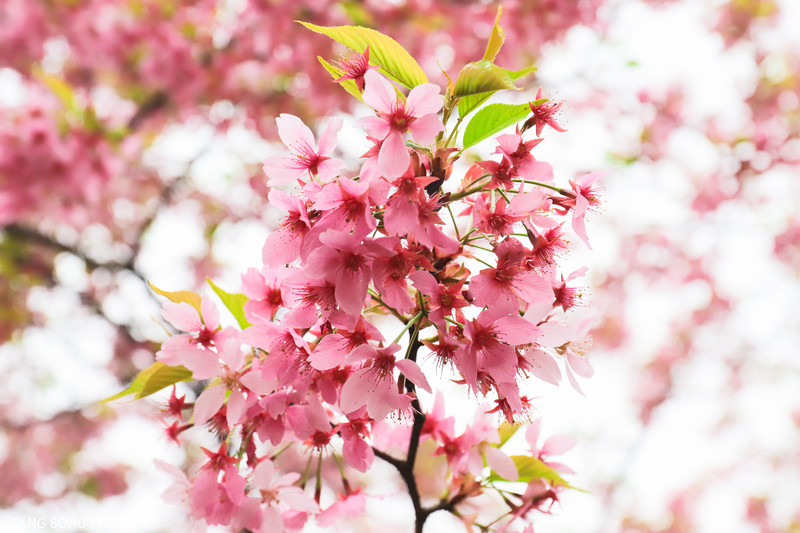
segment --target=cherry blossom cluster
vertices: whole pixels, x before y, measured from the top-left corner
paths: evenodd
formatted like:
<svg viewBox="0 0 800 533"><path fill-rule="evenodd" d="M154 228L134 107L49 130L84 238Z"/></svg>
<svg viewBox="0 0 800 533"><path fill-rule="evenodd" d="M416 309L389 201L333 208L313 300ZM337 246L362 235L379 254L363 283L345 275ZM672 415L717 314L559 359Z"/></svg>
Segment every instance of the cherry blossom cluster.
<svg viewBox="0 0 800 533"><path fill-rule="evenodd" d="M514 496L491 522L500 530L526 522L532 510L547 511L567 484L559 474L567 469L546 459L572 446L565 438L556 438L537 448L538 422L527 429L528 454L513 458L504 450L496 416L504 417L512 433L532 417L532 398L525 391L531 376L555 385L565 376L580 391L575 374L588 378L594 372L582 353L591 320L572 310L580 304L580 289L574 282L586 269L564 275L557 264L568 246L567 226L586 243L585 214L598 204L594 172L559 188L551 166L533 156L545 127L564 132L556 118L560 105L537 97L513 132L496 136L494 158L459 169L460 151L443 121L454 105L434 83L416 84L406 95L368 62L369 49L341 62L344 74L338 81L354 80L362 99L375 113L358 121L370 146L354 172L335 154L341 120L330 119L318 139L299 117L283 113L276 122L286 152L265 161L270 203L287 211L279 228L265 240L261 269L250 268L242 277L243 305L225 302L242 327L222 326L219 310L208 297L191 300L168 292L163 317L180 332L166 340L156 358L162 364L189 369L192 379L209 381L192 405L173 391L167 410L173 421L166 431L175 440L191 426L209 426L223 442L192 479L178 473L177 495L190 504L194 519L256 531L297 530L312 516L322 526L363 511L365 492L353 486L347 471L368 472L376 456L396 467L407 486L414 505L418 532L428 515L440 509L456 513L493 491L497 482L520 481L527 487ZM445 416L441 387L454 382L467 397L487 398L472 424L457 432L453 417ZM434 472L415 472L415 461L423 453L444 458L447 475L433 507L424 507L418 489ZM340 478L329 483L341 494L331 502L321 498L322 463L339 463ZM534 460L548 475L520 477L520 467ZM315 462L318 482L313 497L304 490ZM436 393L436 406L427 409L416 392ZM305 467L295 459L282 463L287 446L305 458ZM191 424L184 416L192 408Z"/></svg>
<svg viewBox="0 0 800 533"><path fill-rule="evenodd" d="M51 216L78 226L85 224L87 212L101 201L103 188L121 168L122 159L106 141L101 132L66 112L50 91L31 85L29 89L27 102L23 105L0 109L0 221L0 225L14 222L36 210L49 212ZM70 119L70 135L63 135L62 130Z"/></svg>

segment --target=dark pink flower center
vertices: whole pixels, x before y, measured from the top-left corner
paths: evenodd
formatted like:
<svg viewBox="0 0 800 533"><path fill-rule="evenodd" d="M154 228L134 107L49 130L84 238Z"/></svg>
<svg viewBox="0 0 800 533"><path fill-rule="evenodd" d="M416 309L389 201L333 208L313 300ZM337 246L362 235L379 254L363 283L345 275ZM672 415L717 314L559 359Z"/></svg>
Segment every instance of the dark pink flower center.
<svg viewBox="0 0 800 533"><path fill-rule="evenodd" d="M384 117L388 120L391 130L401 133L407 132L410 126L416 119L416 117L409 115L404 105L400 103L394 105L391 115Z"/></svg>
<svg viewBox="0 0 800 533"><path fill-rule="evenodd" d="M345 269L353 272L357 272L362 269L366 261L365 257L351 252L344 251L340 251L343 261L343 265Z"/></svg>
<svg viewBox="0 0 800 533"><path fill-rule="evenodd" d="M503 285L509 285L513 280L516 272L509 269L496 269L494 275L494 279L499 283Z"/></svg>
<svg viewBox="0 0 800 533"><path fill-rule="evenodd" d="M379 373L381 377L391 374L394 368L396 359L393 355L381 353L379 352L373 362L373 368Z"/></svg>
<svg viewBox="0 0 800 533"><path fill-rule="evenodd" d="M477 325L472 340L472 345L475 350L490 350L499 344L499 342L496 337L496 333L493 326L485 327Z"/></svg>
<svg viewBox="0 0 800 533"><path fill-rule="evenodd" d="M267 296L267 300L271 305L278 306L283 304L282 299L281 290L273 288Z"/></svg>
<svg viewBox="0 0 800 533"><path fill-rule="evenodd" d="M210 330L204 326L202 330L199 331L196 342L206 348L210 348L214 343L213 341L215 332Z"/></svg>

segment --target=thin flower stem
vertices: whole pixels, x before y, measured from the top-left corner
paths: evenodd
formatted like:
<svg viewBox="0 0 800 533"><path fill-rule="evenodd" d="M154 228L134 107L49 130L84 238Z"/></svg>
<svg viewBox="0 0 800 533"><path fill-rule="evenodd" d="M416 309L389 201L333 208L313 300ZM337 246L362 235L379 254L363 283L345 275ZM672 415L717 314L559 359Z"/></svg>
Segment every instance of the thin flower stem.
<svg viewBox="0 0 800 533"><path fill-rule="evenodd" d="M321 451L318 455L316 480L315 487L315 495L314 497L317 504L319 504L322 488L322 477L321 473L322 461L322 454Z"/></svg>
<svg viewBox="0 0 800 533"><path fill-rule="evenodd" d="M465 187L465 189L468 189L476 184L481 181L491 177L493 175L490 173L486 173L479 177L474 180Z"/></svg>
<svg viewBox="0 0 800 533"><path fill-rule="evenodd" d="M494 252L494 250L479 245L473 244L470 242L465 242L465 244L475 248L490 252Z"/></svg>
<svg viewBox="0 0 800 533"><path fill-rule="evenodd" d="M575 198L575 194L572 192L559 187L536 181L530 180L514 179L513 181L518 183L522 183L531 184L550 189L571 198Z"/></svg>
<svg viewBox="0 0 800 533"><path fill-rule="evenodd" d="M289 442L288 444L279 450L269 458L274 461L274 460L278 458L281 454L290 448L294 443L295 442Z"/></svg>
<svg viewBox="0 0 800 533"><path fill-rule="evenodd" d="M459 117L450 134L443 148L447 148L452 145L451 144L451 143L454 139L454 137L457 133L460 125L463 120L463 117Z"/></svg>
<svg viewBox="0 0 800 533"><path fill-rule="evenodd" d="M313 457L314 456L310 455L305 466L303 473L301 477L298 481L298 485L304 488L309 478Z"/></svg>
<svg viewBox="0 0 800 533"><path fill-rule="evenodd" d="M510 204L510 200L503 190L498 188L498 189L495 190L506 200L506 202Z"/></svg>
<svg viewBox="0 0 800 533"><path fill-rule="evenodd" d="M339 471L342 483L344 490L344 494L348 495L352 493L351 487L346 475L343 464L342 459L338 454L334 453L331 455Z"/></svg>
<svg viewBox="0 0 800 533"><path fill-rule="evenodd" d="M464 241L463 244L468 244L475 241L486 240L488 240L486 236L484 234L480 234L480 235L470 238Z"/></svg>
<svg viewBox="0 0 800 533"><path fill-rule="evenodd" d="M456 235L456 239L459 240L461 239L459 233L457 222L456 223L455 217L452 211L449 203L445 205L453 223L454 229Z"/></svg>
<svg viewBox="0 0 800 533"><path fill-rule="evenodd" d="M468 242L468 237L477 230L473 227L462 237L461 241L462 245Z"/></svg>
<svg viewBox="0 0 800 533"><path fill-rule="evenodd" d="M462 324L446 316L444 318L446 321L451 323L459 327L463 328L465 327L464 324Z"/></svg>
<svg viewBox="0 0 800 533"><path fill-rule="evenodd" d="M395 344L399 342L403 335L425 314L421 311L418 313L407 322L405 326L396 337L391 344Z"/></svg>
<svg viewBox="0 0 800 533"><path fill-rule="evenodd" d="M475 256L471 258L483 264L492 269L496 268L496 266L491 264L486 261L479 258ZM472 246L480 248L486 250L486 248L484 248L474 245L470 244L470 246ZM491 251L493 250L488 250Z"/></svg>
<svg viewBox="0 0 800 533"><path fill-rule="evenodd" d="M448 198L448 202L451 202L459 200L472 194L483 190L483 186L471 189L464 190L460 192L454 193Z"/></svg>
<svg viewBox="0 0 800 533"><path fill-rule="evenodd" d="M377 292L370 288L368 292L371 298L390 312L394 316L399 320L405 324L410 320L395 309L383 301L380 296Z"/></svg>

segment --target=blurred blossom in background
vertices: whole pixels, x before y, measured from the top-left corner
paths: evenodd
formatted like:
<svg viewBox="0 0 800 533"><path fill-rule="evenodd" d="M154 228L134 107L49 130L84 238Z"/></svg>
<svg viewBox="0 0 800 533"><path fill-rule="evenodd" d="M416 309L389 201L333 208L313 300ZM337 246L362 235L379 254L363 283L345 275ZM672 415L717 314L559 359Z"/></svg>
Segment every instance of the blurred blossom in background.
<svg viewBox="0 0 800 533"><path fill-rule="evenodd" d="M171 443L155 414L169 392L135 404L98 405L149 364L167 333L160 324L160 308L144 280L168 290L197 289L209 275L222 287L236 285L242 272L261 263L261 246L282 215L267 204L262 160L281 151L273 117L285 111L315 124L350 97L333 86L315 58L343 51L293 22L297 18L324 25L355 24L374 26L407 47L436 82L444 83L440 73L481 57L497 5L453 1L341 2L311 1L5 0L0 6L0 510L0 531L121 531L183 531L183 512L160 497L172 480L152 464L155 457L173 464L189 463L210 438L198 431L189 447ZM534 62L539 69L525 92L505 96L515 103L531 100L541 85L551 100L564 100L559 122L569 130L540 144L540 158L552 163L562 184L587 171L610 168L600 184L602 206L586 218L593 250L575 241L570 261L589 266L589 277L580 279L583 305L599 313L591 354L596 376L582 381L583 397L570 388L538 384L537 414L544 416L544 433L575 435L580 444L562 458L577 472L569 481L588 492L571 492L534 526L541 532L800 532L800 117L800 3L793 0L517 0L503 3L506 43L498 60L516 69ZM364 108L350 107L341 138L353 137ZM433 515L429 530L458 530L451 517ZM356 160L366 147L340 142L342 159ZM486 143L467 155L485 159L493 147Z"/></svg>

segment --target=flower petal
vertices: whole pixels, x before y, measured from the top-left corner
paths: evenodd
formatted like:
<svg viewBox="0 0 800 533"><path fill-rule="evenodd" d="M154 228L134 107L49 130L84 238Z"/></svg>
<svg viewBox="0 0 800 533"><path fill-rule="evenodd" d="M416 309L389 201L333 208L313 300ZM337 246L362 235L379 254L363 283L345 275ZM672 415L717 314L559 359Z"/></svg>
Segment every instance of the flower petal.
<svg viewBox="0 0 800 533"><path fill-rule="evenodd" d="M508 315L498 319L494 322L497 333L497 338L506 343L513 346L527 344L531 343L537 337L541 335L540 329L530 322L519 316Z"/></svg>
<svg viewBox="0 0 800 533"><path fill-rule="evenodd" d="M358 120L357 124L366 131L369 136L379 140L384 139L390 132L390 124L382 118L375 116L371 116L367 117L364 117Z"/></svg>
<svg viewBox="0 0 800 533"><path fill-rule="evenodd" d="M308 148L313 149L315 143L313 133L303 122L299 117L287 113L283 113L276 119L279 135L283 143L292 151L297 153Z"/></svg>
<svg viewBox="0 0 800 533"><path fill-rule="evenodd" d="M419 144L426 145L433 143L437 134L443 130L444 126L442 121L438 115L431 113L420 117L409 126L409 130L414 140Z"/></svg>
<svg viewBox="0 0 800 533"><path fill-rule="evenodd" d="M181 331L197 331L202 329L202 323L196 309L188 303L184 302L176 303L172 302L168 302L163 305L162 314L167 321Z"/></svg>
<svg viewBox="0 0 800 533"><path fill-rule="evenodd" d="M202 392L195 402L194 409L194 425L199 426L204 424L213 416L217 413L222 406L225 398L225 388L219 385L215 385L207 388Z"/></svg>
<svg viewBox="0 0 800 533"><path fill-rule="evenodd" d="M518 469L512 459L502 451L492 446L486 446L484 450L486 461L488 465L504 479L510 481L516 481L519 477Z"/></svg>
<svg viewBox="0 0 800 533"><path fill-rule="evenodd" d="M395 90L393 86L385 77L374 70L369 70L364 74L365 88L362 97L364 102L371 107L376 110L383 113L391 113L393 107L397 98Z"/></svg>
<svg viewBox="0 0 800 533"><path fill-rule="evenodd" d="M413 116L418 117L429 114L437 114L443 105L443 97L440 93L440 87L432 83L425 83L416 86L410 92L408 96L406 105L408 113Z"/></svg>
<svg viewBox="0 0 800 533"><path fill-rule="evenodd" d="M320 137L319 142L318 155L329 155L334 150L337 143L338 132L340 131L343 123L342 119L337 117L329 120L327 125Z"/></svg>
<svg viewBox="0 0 800 533"><path fill-rule="evenodd" d="M411 381L416 385L426 391L432 394L432 390L424 374L416 363L408 359L400 359L395 362L395 366Z"/></svg>
<svg viewBox="0 0 800 533"><path fill-rule="evenodd" d="M397 178L403 175L409 167L410 161L410 156L405 145L404 139L402 134L398 132L392 132L384 141L381 147L378 158L380 171L383 176L389 179Z"/></svg>
<svg viewBox="0 0 800 533"><path fill-rule="evenodd" d="M528 363L531 373L536 377L548 383L558 386L561 380L561 372L555 359L550 354L543 350L536 348L525 350L524 356Z"/></svg>

